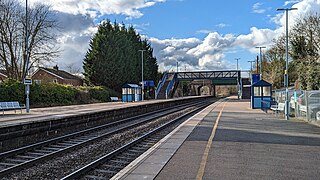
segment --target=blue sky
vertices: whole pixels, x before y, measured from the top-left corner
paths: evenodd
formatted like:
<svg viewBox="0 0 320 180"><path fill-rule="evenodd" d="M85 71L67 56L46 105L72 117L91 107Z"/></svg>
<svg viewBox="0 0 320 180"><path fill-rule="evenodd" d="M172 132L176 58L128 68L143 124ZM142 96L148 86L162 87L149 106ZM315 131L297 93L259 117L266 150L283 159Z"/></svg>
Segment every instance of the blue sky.
<svg viewBox="0 0 320 180"><path fill-rule="evenodd" d="M297 7L299 10L295 12L290 12L290 25L295 24L294 19L304 14L311 12L316 12L320 13L320 0L292 0L288 1L274 0L247 0L243 1L237 0L136 0L55 0L47 0L46 3L50 4L57 13L58 18L66 31L62 31L58 40L63 51L62 55L56 61L61 67L69 65L81 67L84 56L91 38L96 31L97 27L101 20L108 19L112 21L123 22L127 25L133 25L144 37L148 38L151 43L161 71L172 69L178 60L182 70L209 70L236 69L236 62L235 58L240 58L240 69L247 70L251 67L247 60L254 60L259 51L254 46L265 46L270 47L274 38L284 33L284 26L285 18L282 12L275 11L277 8L290 7ZM31 4L37 2L43 2L40 0L30 0Z"/></svg>
<svg viewBox="0 0 320 180"><path fill-rule="evenodd" d="M150 36L154 36L160 38L166 38L177 37L175 38L196 37L202 38L206 35L198 33L202 30L215 31L224 34L230 33L239 34L249 33L250 27L254 25L257 27L262 28L274 26L264 14L259 14L253 13L252 8L254 1L245 1L229 0L219 1L197 0L186 0L184 1L170 1L167 3L163 3L142 11L145 15L138 21L143 22L148 22L150 25L147 31ZM261 8L268 7L277 7L281 3L275 4L263 4ZM269 11L273 16L276 12Z"/></svg>
<svg viewBox="0 0 320 180"><path fill-rule="evenodd" d="M212 0L169 0L166 2L157 4L151 7L140 10L144 15L140 18L128 18L124 15L107 15L99 18L96 22L104 18L115 19L120 22L125 22L125 24L130 24L137 25L142 31L141 33L149 35L147 36L157 37L162 39L169 38L180 38L193 37L204 38L207 31L218 31L219 33L226 34L230 33L235 34L245 34L250 32L250 27L254 26L260 28L275 28L275 24L268 16L273 17L276 13L276 7L283 7L284 1L271 1L261 2L250 0L244 2L235 0L214 1ZM262 4L258 6L261 12L259 13L253 11L253 6L256 4Z"/></svg>

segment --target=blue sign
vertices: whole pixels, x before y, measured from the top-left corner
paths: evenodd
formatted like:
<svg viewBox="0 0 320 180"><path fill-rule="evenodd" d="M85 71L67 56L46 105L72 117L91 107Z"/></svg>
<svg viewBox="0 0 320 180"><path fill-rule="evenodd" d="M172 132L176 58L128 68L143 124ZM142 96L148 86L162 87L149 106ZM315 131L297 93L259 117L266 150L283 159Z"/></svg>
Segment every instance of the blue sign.
<svg viewBox="0 0 320 180"><path fill-rule="evenodd" d="M252 79L251 84L253 84L259 81L260 81L260 74L252 74Z"/></svg>
<svg viewBox="0 0 320 180"><path fill-rule="evenodd" d="M152 80L145 80L144 82L144 86L147 87L154 87L154 81Z"/></svg>

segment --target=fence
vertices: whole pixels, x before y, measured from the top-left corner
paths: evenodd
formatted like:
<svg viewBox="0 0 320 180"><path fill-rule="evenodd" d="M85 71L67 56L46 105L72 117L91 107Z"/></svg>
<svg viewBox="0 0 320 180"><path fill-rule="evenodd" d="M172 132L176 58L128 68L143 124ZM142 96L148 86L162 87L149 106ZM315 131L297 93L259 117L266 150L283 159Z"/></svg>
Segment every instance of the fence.
<svg viewBox="0 0 320 180"><path fill-rule="evenodd" d="M320 90L310 91L293 90L289 90L289 94L288 98L289 102L289 116L294 117L308 121L315 121L320 124ZM275 101L279 104L281 103L285 103L285 91L281 91L277 90L279 91L275 91L274 96Z"/></svg>

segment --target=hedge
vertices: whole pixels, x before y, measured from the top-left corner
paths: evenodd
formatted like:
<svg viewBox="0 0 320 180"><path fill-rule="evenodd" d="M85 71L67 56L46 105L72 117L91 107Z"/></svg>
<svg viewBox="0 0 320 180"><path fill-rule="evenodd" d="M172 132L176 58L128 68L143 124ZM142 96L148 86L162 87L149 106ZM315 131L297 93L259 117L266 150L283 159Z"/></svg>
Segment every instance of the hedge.
<svg viewBox="0 0 320 180"><path fill-rule="evenodd" d="M98 86L94 87L77 87L68 85L64 85L53 83L48 83L44 84L32 84L30 88L30 107L43 107L64 105L81 104L100 102L105 102L110 101L110 96L119 96L119 94L112 90L105 87ZM20 82L15 81L11 80L7 80L0 83L0 102L9 101L18 101L21 103L25 103L25 86Z"/></svg>

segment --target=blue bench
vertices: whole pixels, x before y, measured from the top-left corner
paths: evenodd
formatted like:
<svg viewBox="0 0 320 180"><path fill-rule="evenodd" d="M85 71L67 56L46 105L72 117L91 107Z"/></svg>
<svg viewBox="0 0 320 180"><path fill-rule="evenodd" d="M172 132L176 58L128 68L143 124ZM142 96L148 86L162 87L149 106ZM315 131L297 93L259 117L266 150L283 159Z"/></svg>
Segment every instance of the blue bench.
<svg viewBox="0 0 320 180"><path fill-rule="evenodd" d="M20 110L22 114L22 109L25 109L25 105L23 104L19 104L19 102L15 101L11 102L0 102L0 110L2 110L4 115L4 111L8 110L14 110L16 114L16 110Z"/></svg>
<svg viewBox="0 0 320 180"><path fill-rule="evenodd" d="M117 97L110 97L111 101L119 101L119 98Z"/></svg>

